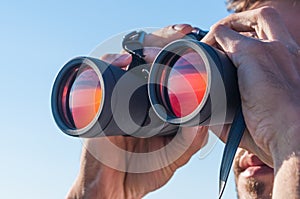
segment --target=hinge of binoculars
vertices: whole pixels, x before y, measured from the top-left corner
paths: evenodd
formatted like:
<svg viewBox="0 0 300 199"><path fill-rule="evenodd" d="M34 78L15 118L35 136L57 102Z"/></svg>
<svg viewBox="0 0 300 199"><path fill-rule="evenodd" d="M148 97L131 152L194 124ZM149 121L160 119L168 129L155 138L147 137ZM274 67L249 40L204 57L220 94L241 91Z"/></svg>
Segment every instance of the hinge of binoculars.
<svg viewBox="0 0 300 199"><path fill-rule="evenodd" d="M134 31L124 36L122 43L122 46L125 51L132 55L132 60L127 69L128 70L132 69L138 66L140 66L146 64L146 62L143 58L145 57L143 53L143 48L144 48L143 44L146 33L147 32L141 31Z"/></svg>
<svg viewBox="0 0 300 199"><path fill-rule="evenodd" d="M138 66L142 67L141 71L146 79L148 78L150 67L149 67L144 59L145 55L143 54L144 44L143 46L145 36L147 33L143 31L132 31L123 37L122 46L125 51L132 55L132 60L128 67L127 66L127 70L130 70ZM184 38L189 39L194 39L199 41L206 35L208 31L201 30L200 28L194 27L191 33L187 34Z"/></svg>
<svg viewBox="0 0 300 199"><path fill-rule="evenodd" d="M220 170L219 183L219 199L221 198L226 185L227 180L230 172L231 167L235 154L240 142L246 127L244 119L242 112L241 105L240 105L236 112L233 123L231 124L231 128L228 137L223 154ZM148 79L150 67L144 59L143 48L144 48L143 44L146 32L142 31L133 31L123 37L122 46L124 50L132 55L132 61L127 68L127 70L131 70L138 75L144 77L142 78ZM208 32L195 27L194 27L191 33L187 34L183 39L191 39L200 41ZM132 70L137 67L142 67L136 71Z"/></svg>

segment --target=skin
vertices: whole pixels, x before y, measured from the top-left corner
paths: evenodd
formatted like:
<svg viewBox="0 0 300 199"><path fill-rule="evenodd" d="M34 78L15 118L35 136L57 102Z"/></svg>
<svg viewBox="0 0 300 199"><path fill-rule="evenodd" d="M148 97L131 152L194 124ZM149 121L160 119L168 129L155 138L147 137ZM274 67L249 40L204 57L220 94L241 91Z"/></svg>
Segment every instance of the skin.
<svg viewBox="0 0 300 199"><path fill-rule="evenodd" d="M193 128L183 128L176 137L170 136L153 137L145 139L130 137L116 136L107 138L109 142L126 151L137 153L148 153L163 148L157 156L146 164L162 164L166 160L176 153L179 154L179 158L169 164L165 167L152 171L144 173L131 173L114 169L104 164L99 160L104 155L109 155L108 160L111 156L116 161L115 165L125 165L125 168L140 163L129 154L126 158L119 150L107 150L107 148L100 148L107 144L104 138L95 138L87 140L82 150L81 165L79 174L74 184L67 195L67 199L84 198L100 199L107 198L113 198L117 199L128 198L140 198L148 193L161 187L169 180L177 169L187 163L193 154L197 152L206 142L208 127L195 127ZM184 24L180 24L175 26L169 26L150 34L146 35L144 52L146 61L152 62L159 49L173 40L181 38L186 34L191 32L193 28L189 25ZM131 61L131 57L127 54L108 54L101 57L102 60L111 63L124 69ZM175 148L167 149L163 147L172 141Z"/></svg>
<svg viewBox="0 0 300 199"><path fill-rule="evenodd" d="M272 195L274 175L274 170L270 167L265 164L255 155L244 149L239 148L236 154L234 161L234 166L233 166L235 178L236 187L238 195L240 199L245 199L249 198L254 199L271 199Z"/></svg>
<svg viewBox="0 0 300 199"><path fill-rule="evenodd" d="M261 159L269 165L274 167L274 179L273 198L285 198L288 194L290 198L299 198L299 190L300 178L299 169L300 165L299 156L299 123L298 119L300 115L299 102L300 68L299 39L300 41L299 22L295 16L299 16L300 5L293 6L293 1L270 1L260 5L257 5L258 9L254 9L249 11L231 15L214 25L204 41L211 45L217 46L227 53L238 69L239 86L242 100L242 107L246 123L248 130L242 141L242 146L256 154ZM238 32L254 32L257 38L246 37ZM224 131L222 136L226 137L226 131ZM283 185L287 189L281 189ZM269 8L264 6L269 4Z"/></svg>
<svg viewBox="0 0 300 199"><path fill-rule="evenodd" d="M237 175L237 185L239 191L247 188L243 185L247 179L246 171L248 166L253 154L273 169L274 183L272 193L273 198L300 198L300 174L300 126L299 122L300 114L300 84L300 35L298 18L300 9L300 3L293 7L294 1L274 0L255 5L251 10L231 15L215 24L203 41L224 51L237 67L240 92L241 94L243 112L247 126L247 130L240 145L248 151L240 160L240 175ZM193 128L184 128L179 135L178 144L191 143L180 158L162 169L146 173L131 173L115 170L97 161L95 155L102 138L88 140L82 154L80 173L67 198L140 198L150 192L157 189L165 184L179 167L187 163L191 156L204 145L207 131L207 127ZM108 139L124 150L135 152L149 152L162 147L171 141L173 137L155 137L144 139L125 137L112 137ZM119 66L123 68L129 63L131 58L127 55L106 55L101 59L114 63L119 61ZM271 174L256 177L256 179L268 185L262 194L269 194L273 183ZM174 34L179 34L171 27L167 27L160 33L162 41L171 42L167 38L175 38ZM121 164L129 165L137 162L128 161L131 157L123 157L116 153L112 155ZM230 126L225 126L220 138L226 142L227 133ZM168 158L169 153L162 153L157 160L163 160ZM191 31L192 27L184 27L181 31ZM162 47L164 42L153 48ZM150 54L154 54L155 50L149 50ZM151 55L145 56L150 58L146 61L151 61ZM94 151L92 156L90 151Z"/></svg>

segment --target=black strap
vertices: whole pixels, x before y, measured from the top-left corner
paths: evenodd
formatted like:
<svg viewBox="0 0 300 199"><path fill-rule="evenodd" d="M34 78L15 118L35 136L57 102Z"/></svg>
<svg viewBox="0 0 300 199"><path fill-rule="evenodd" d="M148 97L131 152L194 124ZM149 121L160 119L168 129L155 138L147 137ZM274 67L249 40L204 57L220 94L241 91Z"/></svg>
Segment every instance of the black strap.
<svg viewBox="0 0 300 199"><path fill-rule="evenodd" d="M131 54L132 56L132 60L127 69L129 70L138 66L146 64L146 62L142 57L137 55L138 54Z"/></svg>
<svg viewBox="0 0 300 199"><path fill-rule="evenodd" d="M122 45L123 49L132 55L132 60L127 69L129 70L136 67L147 63L146 62L143 58L144 58L143 49L144 48L143 44L146 33L147 32L141 31L133 31L124 36L122 43Z"/></svg>
<svg viewBox="0 0 300 199"><path fill-rule="evenodd" d="M226 184L230 171L236 151L238 147L246 127L246 126L243 115L241 106L239 106L235 115L228 137L223 154L220 170L219 183L219 199L221 199L223 192L225 188Z"/></svg>
<svg viewBox="0 0 300 199"><path fill-rule="evenodd" d="M221 199L223 193L225 188L226 184L230 171L236 151L238 147L246 127L246 126L242 112L242 109L240 104L236 112L228 137L223 154L220 170L219 183L219 199ZM195 39L199 41L209 32L207 31L202 30L199 28L194 28L194 30L190 33L185 36L186 39Z"/></svg>

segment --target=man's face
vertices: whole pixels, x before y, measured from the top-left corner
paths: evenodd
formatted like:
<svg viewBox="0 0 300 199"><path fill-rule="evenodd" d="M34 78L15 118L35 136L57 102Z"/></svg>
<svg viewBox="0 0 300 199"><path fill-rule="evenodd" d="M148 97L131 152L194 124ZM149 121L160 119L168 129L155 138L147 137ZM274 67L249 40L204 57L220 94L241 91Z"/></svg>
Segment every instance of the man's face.
<svg viewBox="0 0 300 199"><path fill-rule="evenodd" d="M234 162L234 171L236 184L238 195L240 199L268 199L272 197L272 193L274 176L273 169L269 167L261 161L258 157L244 149L238 149Z"/></svg>

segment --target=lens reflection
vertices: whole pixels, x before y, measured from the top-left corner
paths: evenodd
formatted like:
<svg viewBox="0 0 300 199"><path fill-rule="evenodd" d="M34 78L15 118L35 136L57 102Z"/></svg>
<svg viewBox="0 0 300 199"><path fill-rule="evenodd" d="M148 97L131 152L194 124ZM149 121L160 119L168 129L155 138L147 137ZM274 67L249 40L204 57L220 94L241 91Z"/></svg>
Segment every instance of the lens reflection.
<svg viewBox="0 0 300 199"><path fill-rule="evenodd" d="M176 62L173 66L171 70L167 81L168 95L170 104L173 112L176 117L183 117L188 115L192 113L198 106L201 102L204 96L206 90L207 84L207 73L204 62L199 54L193 51L189 51L182 55Z"/></svg>
<svg viewBox="0 0 300 199"><path fill-rule="evenodd" d="M92 68L88 67L77 73L77 75L73 83L70 88L69 99L65 101L69 103L69 112L72 118L72 120L76 128L82 128L86 126L93 120L97 113L99 109L102 97L102 91L99 78L95 71Z"/></svg>

